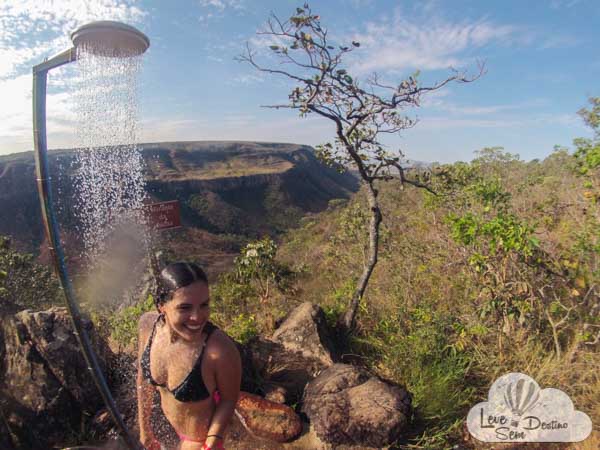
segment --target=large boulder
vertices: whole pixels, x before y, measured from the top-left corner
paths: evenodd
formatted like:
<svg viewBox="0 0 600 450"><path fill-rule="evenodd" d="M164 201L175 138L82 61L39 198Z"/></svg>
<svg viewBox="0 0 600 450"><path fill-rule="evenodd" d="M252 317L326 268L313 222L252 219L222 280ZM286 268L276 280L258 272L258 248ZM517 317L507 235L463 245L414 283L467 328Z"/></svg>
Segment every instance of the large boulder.
<svg viewBox="0 0 600 450"><path fill-rule="evenodd" d="M126 425L130 431L135 437L139 432L137 417L137 387L136 383L137 373L137 354L122 352L114 355L111 359L109 374L109 381L112 395ZM108 440L115 437L119 432L117 427L105 406L94 415L89 427L90 434L99 440Z"/></svg>
<svg viewBox="0 0 600 450"><path fill-rule="evenodd" d="M336 445L360 445L378 448L388 446L400 437L409 420L411 401L409 393L401 387L389 384L375 377L371 377L359 368L343 364L335 364L324 371L306 386L304 403L302 409L308 417L317 435L322 441Z"/></svg>
<svg viewBox="0 0 600 450"><path fill-rule="evenodd" d="M256 375L262 382L254 391L262 394L267 398L276 402L290 404L295 403L302 398L305 386L311 380L321 371L326 368L320 360L305 357L301 353L288 350L280 343L258 337L247 345L251 359L251 365Z"/></svg>
<svg viewBox="0 0 600 450"><path fill-rule="evenodd" d="M252 394L241 392L236 407L235 412L237 417L247 430L255 436L282 443L289 441L297 437L302 432L302 424L300 419L296 413L288 406L272 402Z"/></svg>
<svg viewBox="0 0 600 450"><path fill-rule="evenodd" d="M324 314L319 306L306 302L295 308L281 324L270 338L258 338L252 341L245 346L247 365L253 369L254 377L261 380L261 384L252 388L246 387L250 392L259 392L269 400L279 403L293 404L301 400L306 384L322 371L331 365L336 358L336 353L330 331L327 325Z"/></svg>
<svg viewBox="0 0 600 450"><path fill-rule="evenodd" d="M279 343L287 350L298 353L307 358L316 360L326 367L334 363L337 356L334 347L332 338L326 322L325 316L322 310L319 306L309 302L305 302L296 307L274 333L271 338L272 341Z"/></svg>
<svg viewBox="0 0 600 450"><path fill-rule="evenodd" d="M4 420L0 420L0 449L5 450L15 450L13 439L11 431ZM0 411L4 415L3 409L4 405L0 405Z"/></svg>
<svg viewBox="0 0 600 450"><path fill-rule="evenodd" d="M83 421L92 416L101 405L102 401L81 352L66 308L52 308L43 312L22 311L14 316L2 319L0 326L0 399L6 422L18 448L46 449L57 443L64 441L65 436L78 434ZM109 354L107 348L94 336L91 322L84 320L84 324L100 351L101 360Z"/></svg>

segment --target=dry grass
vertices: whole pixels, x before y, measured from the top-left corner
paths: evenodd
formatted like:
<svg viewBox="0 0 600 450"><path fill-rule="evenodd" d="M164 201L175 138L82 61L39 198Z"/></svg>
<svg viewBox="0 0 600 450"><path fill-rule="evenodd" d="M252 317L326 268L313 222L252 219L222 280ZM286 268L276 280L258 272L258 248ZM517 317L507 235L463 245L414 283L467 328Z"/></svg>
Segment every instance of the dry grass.
<svg viewBox="0 0 600 450"><path fill-rule="evenodd" d="M598 428L600 421L600 355L597 348L580 342L583 322L599 319L587 316L580 297L572 293L576 282L586 284L578 290L586 291L599 284L598 257L591 248L579 248L583 230L590 226L594 206L583 196L582 181L572 171L572 156L556 153L543 162L524 163L516 161L487 165L480 170L491 179L498 179L510 195L508 208L517 218L533 226L548 265L564 272L555 276L526 264L516 255L507 260L508 269L503 275L508 287L522 282L530 294L528 301L533 307L524 323L513 322L509 330L491 315L483 317L481 312L490 296L483 295L483 280L468 262L473 250L454 241L445 218L449 210L485 214L483 208L473 204L457 209L448 200L428 205L423 192L408 189L401 192L392 182L379 187L384 217L379 261L361 305L357 332L347 351L382 376L408 386L416 396L417 420L423 428L411 441L415 448L440 448L459 441L466 408L483 398L494 380L507 372L522 372L534 378L542 388L552 387L564 390L572 399L576 408L587 413ZM332 320L347 304L363 264L365 227L352 216L354 205L363 201L360 192L348 205L329 210L286 236L279 255L282 260L306 271L298 284L297 295L287 306L308 300L320 304ZM537 291L547 282L564 305L578 308L559 331L560 357L555 355L555 343L544 311L549 311L551 298L541 297Z"/></svg>

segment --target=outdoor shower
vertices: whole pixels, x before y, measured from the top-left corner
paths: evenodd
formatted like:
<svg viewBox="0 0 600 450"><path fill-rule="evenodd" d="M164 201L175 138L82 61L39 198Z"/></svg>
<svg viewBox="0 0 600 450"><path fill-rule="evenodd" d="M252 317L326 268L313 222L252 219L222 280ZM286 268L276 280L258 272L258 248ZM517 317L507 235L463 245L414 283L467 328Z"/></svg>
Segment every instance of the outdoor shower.
<svg viewBox="0 0 600 450"><path fill-rule="evenodd" d="M87 332L84 328L72 285L68 275L53 204L47 152L46 129L46 95L47 75L50 70L77 60L78 48L85 48L86 52L105 57L125 58L140 55L149 48L149 39L142 33L133 27L122 23L111 21L98 21L81 26L71 34L73 47L33 67L33 123L36 175L39 196L46 237L54 267L60 281L76 335L93 378L112 417L119 429L128 447L132 449L142 448L136 438L131 435L117 408L101 370Z"/></svg>

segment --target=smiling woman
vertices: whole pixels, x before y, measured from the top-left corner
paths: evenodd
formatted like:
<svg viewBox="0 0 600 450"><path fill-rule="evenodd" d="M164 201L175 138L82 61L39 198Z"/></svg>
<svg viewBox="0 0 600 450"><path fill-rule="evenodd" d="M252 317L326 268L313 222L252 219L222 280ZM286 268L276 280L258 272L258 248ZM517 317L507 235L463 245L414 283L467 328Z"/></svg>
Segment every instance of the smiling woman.
<svg viewBox="0 0 600 450"><path fill-rule="evenodd" d="M161 435L154 428L152 422L152 400L155 389L160 393L160 403L164 414L179 436L178 450L194 450L223 448L223 436L233 414L239 393L241 377L241 358L232 340L209 321L210 301L207 277L200 267L192 263L179 262L167 266L160 274L161 291L156 302L158 312L144 314L140 320L139 333L138 401L140 433L140 442L149 449L167 448Z"/></svg>

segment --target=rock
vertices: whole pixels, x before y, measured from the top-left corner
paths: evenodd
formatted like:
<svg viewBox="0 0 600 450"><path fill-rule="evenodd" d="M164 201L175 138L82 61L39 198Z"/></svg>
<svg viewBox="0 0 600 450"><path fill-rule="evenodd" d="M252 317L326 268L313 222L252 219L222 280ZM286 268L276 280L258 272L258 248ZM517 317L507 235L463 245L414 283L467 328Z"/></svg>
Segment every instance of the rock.
<svg viewBox="0 0 600 450"><path fill-rule="evenodd" d="M265 339L259 338L249 343L247 347L250 358L250 364L255 372L255 377L263 381L253 392L260 392L265 395L276 395L269 393L277 391L279 400L283 394L283 402L289 404L296 402L302 398L305 385L321 371L326 368L320 360L305 357L301 353L288 350L280 343Z"/></svg>
<svg viewBox="0 0 600 450"><path fill-rule="evenodd" d="M257 356L250 346L246 344L242 344L235 342L237 348L240 354L242 365L242 373L241 390L247 392L257 393L261 391L262 385L261 380L265 378L259 373L255 364L258 360Z"/></svg>
<svg viewBox="0 0 600 450"><path fill-rule="evenodd" d="M285 387L276 385L267 385L264 387L265 395L265 399L275 403L284 404L289 397L289 393Z"/></svg>
<svg viewBox="0 0 600 450"><path fill-rule="evenodd" d="M6 422L16 440L16 447L34 449L51 448L52 444L61 442L69 434L78 434L83 420L92 416L101 405L102 401L80 350L78 342L72 330L71 320L65 308L53 308L41 312L23 311L12 317L4 318L0 324L0 399L3 411L7 412ZM106 346L94 337L92 325L89 321L84 323L99 348L101 358L109 354Z"/></svg>
<svg viewBox="0 0 600 450"><path fill-rule="evenodd" d="M271 339L275 342L281 343L285 349L293 352L297 352L307 358L314 359L320 362L325 366L330 366L336 358L336 354L323 311L320 307L309 302L305 302L294 309L280 326L273 334Z"/></svg>
<svg viewBox="0 0 600 450"><path fill-rule="evenodd" d="M7 426L6 422L4 420L0 420L0 449L7 450L15 450L12 434L11 430ZM0 412L2 407L0 406Z"/></svg>
<svg viewBox="0 0 600 450"><path fill-rule="evenodd" d="M324 371L307 386L302 410L306 413L317 435L322 441L336 445L344 444L360 445L379 448L389 445L399 438L408 423L411 401L410 394L402 388L384 382L355 367L343 364L335 364Z"/></svg>
<svg viewBox="0 0 600 450"><path fill-rule="evenodd" d="M255 379L260 379L263 383L250 391L259 392L272 401L279 403L292 404L302 399L305 386L318 374L333 363L336 354L328 327L323 312L319 306L306 302L294 309L275 332L270 339L258 338L250 342L246 347L249 354L249 362L255 374Z"/></svg>
<svg viewBox="0 0 600 450"><path fill-rule="evenodd" d="M237 417L247 430L255 436L282 443L289 441L297 437L302 432L302 424L297 414L289 407L281 404L268 401L256 395L240 392L240 396L236 405L235 413Z"/></svg>
<svg viewBox="0 0 600 450"><path fill-rule="evenodd" d="M319 377L312 381L306 390L305 397L314 397L319 395L334 394L349 388L357 386L367 381L369 377L367 373L356 367L344 364L336 364L328 370L321 373Z"/></svg>
<svg viewBox="0 0 600 450"><path fill-rule="evenodd" d="M137 372L137 354L122 352L111 359L111 370L109 380L112 394L118 409L122 416L126 425L133 436L139 436L139 429L137 417L137 388L136 384ZM89 431L97 440L102 441L113 439L118 435L119 431L106 408L102 408L96 414L89 425ZM160 407L160 395L155 391L153 402L154 404L151 421L157 433L164 437L164 442L177 441L177 435L164 416Z"/></svg>

